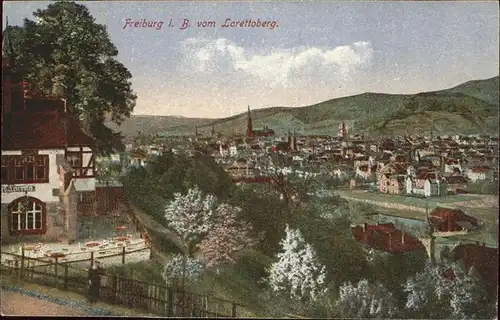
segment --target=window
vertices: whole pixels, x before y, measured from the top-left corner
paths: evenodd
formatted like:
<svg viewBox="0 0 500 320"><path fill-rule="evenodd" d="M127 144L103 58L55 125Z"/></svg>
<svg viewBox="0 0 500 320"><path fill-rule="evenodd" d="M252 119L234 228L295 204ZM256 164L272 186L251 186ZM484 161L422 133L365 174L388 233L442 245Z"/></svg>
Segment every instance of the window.
<svg viewBox="0 0 500 320"><path fill-rule="evenodd" d="M12 156L2 156L2 183L10 184L31 183L46 183L50 180L48 178L49 170L49 161L48 155L34 155Z"/></svg>
<svg viewBox="0 0 500 320"><path fill-rule="evenodd" d="M75 176L80 176L82 173L82 153L70 153L68 152L67 156L67 160L71 166L74 170Z"/></svg>
<svg viewBox="0 0 500 320"><path fill-rule="evenodd" d="M15 173L15 181L19 181L21 182L25 180L25 170L24 161L23 157L17 157L14 159Z"/></svg>
<svg viewBox="0 0 500 320"><path fill-rule="evenodd" d="M29 197L22 197L17 199L9 205L10 225L10 231L12 235L21 234L41 234L45 232L45 204L37 199Z"/></svg>
<svg viewBox="0 0 500 320"><path fill-rule="evenodd" d="M36 179L39 180L45 180L48 175L48 157L38 157L35 164L36 166Z"/></svg>

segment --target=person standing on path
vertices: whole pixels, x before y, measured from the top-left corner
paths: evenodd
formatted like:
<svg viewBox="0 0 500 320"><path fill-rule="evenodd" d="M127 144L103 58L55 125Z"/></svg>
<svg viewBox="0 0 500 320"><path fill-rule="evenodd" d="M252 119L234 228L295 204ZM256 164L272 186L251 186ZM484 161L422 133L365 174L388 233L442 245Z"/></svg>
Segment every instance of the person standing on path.
<svg viewBox="0 0 500 320"><path fill-rule="evenodd" d="M94 303L99 299L99 295L101 284L101 275L103 272L102 268L100 264L100 261L96 260L91 265L88 272L88 279L89 283L88 294L88 298L90 303Z"/></svg>

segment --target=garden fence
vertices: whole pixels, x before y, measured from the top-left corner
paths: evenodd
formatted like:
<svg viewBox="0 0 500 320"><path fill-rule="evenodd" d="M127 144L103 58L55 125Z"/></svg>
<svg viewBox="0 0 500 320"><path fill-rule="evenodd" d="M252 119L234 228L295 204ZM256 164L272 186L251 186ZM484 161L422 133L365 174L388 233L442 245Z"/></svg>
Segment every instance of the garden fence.
<svg viewBox="0 0 500 320"><path fill-rule="evenodd" d="M173 317L237 317L238 304L232 301L186 291L175 288L122 277L114 274L104 273L101 277L100 299L105 302L141 310L162 316ZM1 270L2 274L6 274L19 278L20 280L33 282L83 294L87 294L88 282L88 269L73 261L69 262L61 262L56 259L52 260L26 257L21 255L5 252L1 252L2 256L8 259L2 259ZM88 264L91 260L87 258Z"/></svg>

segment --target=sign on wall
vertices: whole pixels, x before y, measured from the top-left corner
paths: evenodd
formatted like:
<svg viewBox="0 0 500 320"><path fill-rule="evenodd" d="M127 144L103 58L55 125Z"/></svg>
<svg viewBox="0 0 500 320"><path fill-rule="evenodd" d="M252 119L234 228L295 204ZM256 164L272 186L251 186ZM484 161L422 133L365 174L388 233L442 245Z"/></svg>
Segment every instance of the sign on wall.
<svg viewBox="0 0 500 320"><path fill-rule="evenodd" d="M2 185L1 188L1 192L4 193L24 192L35 192L35 186L33 185Z"/></svg>

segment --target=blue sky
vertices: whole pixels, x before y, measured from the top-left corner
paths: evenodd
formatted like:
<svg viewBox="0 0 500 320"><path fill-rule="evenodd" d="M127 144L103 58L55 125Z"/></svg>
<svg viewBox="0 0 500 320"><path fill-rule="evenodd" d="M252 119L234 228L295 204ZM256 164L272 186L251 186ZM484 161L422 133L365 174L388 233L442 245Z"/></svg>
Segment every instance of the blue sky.
<svg viewBox="0 0 500 320"><path fill-rule="evenodd" d="M303 106L334 98L368 92L401 93L413 93L443 89L471 80L495 77L499 72L499 10L496 2L272 2L101 2L84 2L98 23L107 25L110 36L120 52L118 58L133 74L133 88L139 96L134 114L165 115L179 115L191 117L224 117L245 111L248 104L254 109L273 106ZM48 2L10 2L3 2L3 17L8 16L10 25L20 25L25 17L33 19L32 12L47 6ZM265 21L277 21L278 28L221 28L227 18L234 20L251 19ZM164 22L161 28L124 28L126 19ZM216 21L216 28L197 28L196 23L203 21ZM189 19L191 26L184 30L180 30L182 19ZM167 27L171 18L174 27Z"/></svg>

